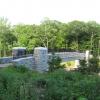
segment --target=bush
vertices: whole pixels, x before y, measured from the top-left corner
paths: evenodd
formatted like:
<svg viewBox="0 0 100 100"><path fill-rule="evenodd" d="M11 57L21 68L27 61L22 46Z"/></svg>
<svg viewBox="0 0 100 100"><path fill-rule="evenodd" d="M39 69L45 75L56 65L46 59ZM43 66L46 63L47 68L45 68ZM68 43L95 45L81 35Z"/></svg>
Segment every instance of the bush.
<svg viewBox="0 0 100 100"><path fill-rule="evenodd" d="M19 69L13 68L3 68L5 69L1 69L0 72L0 100L35 100L35 97L33 84L33 80L30 79L34 76L34 73L29 75L29 72L28 71L24 71L24 74L23 72L22 74L23 70L19 71ZM31 70L30 73L32 73Z"/></svg>
<svg viewBox="0 0 100 100"><path fill-rule="evenodd" d="M99 72L99 59L95 57L91 58L89 61L89 66L88 64L89 68L89 72Z"/></svg>
<svg viewBox="0 0 100 100"><path fill-rule="evenodd" d="M84 74L89 73L88 70L88 66L86 61L84 60L80 60L80 66L78 67L78 71Z"/></svg>
<svg viewBox="0 0 100 100"><path fill-rule="evenodd" d="M19 66L15 66L16 70L20 72L24 73L29 71L30 70L22 65Z"/></svg>
<svg viewBox="0 0 100 100"><path fill-rule="evenodd" d="M81 60L80 63L80 68L79 66L78 71L86 74L87 72L87 74L98 73L100 69L99 66L99 59L95 57L94 57L90 59L89 58L88 64L85 60Z"/></svg>
<svg viewBox="0 0 100 100"><path fill-rule="evenodd" d="M50 73L38 73L30 71L27 71L23 73L19 71L15 68L5 68L0 70L0 100L100 100L100 77L96 75L87 75L77 72L68 72L63 69L56 70ZM28 74L31 73L30 75Z"/></svg>
<svg viewBox="0 0 100 100"><path fill-rule="evenodd" d="M60 57L53 55L52 54L52 58L51 61L48 62L49 66L49 71L51 72L55 70L60 68L64 68L64 65L61 65L62 60L61 59Z"/></svg>

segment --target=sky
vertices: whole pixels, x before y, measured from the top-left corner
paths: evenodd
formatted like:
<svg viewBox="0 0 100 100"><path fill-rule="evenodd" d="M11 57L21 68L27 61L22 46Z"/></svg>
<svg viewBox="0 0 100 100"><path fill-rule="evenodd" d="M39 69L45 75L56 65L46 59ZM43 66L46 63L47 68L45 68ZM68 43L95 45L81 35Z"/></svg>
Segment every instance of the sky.
<svg viewBox="0 0 100 100"><path fill-rule="evenodd" d="M8 18L8 19L11 23L12 24L24 23L25 24L38 24L46 17L50 18L52 20L57 20L66 23L75 20L86 21L98 21L96 22L100 23L100 0L0 0L0 17L3 17Z"/></svg>

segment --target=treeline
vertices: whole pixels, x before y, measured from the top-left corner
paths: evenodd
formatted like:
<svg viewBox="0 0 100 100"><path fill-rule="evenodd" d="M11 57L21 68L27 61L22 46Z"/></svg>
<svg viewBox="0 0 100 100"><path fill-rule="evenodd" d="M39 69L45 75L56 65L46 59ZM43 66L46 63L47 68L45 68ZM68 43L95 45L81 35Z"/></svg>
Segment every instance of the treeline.
<svg viewBox="0 0 100 100"><path fill-rule="evenodd" d="M23 46L29 48L27 49L32 49L37 46L42 46L47 47L50 49L66 49L77 50L81 50L83 51L88 49L91 50L96 49L99 53L100 40L99 42L100 34L100 24L99 24L94 21L85 22L81 21L77 21L77 20L67 23L63 23L56 20L44 19L41 23L40 25L34 25L36 24L30 25L20 24L11 26L8 21L8 20L4 18L0 18L0 50L4 50L3 51L7 50L11 50L13 48L11 47L19 46Z"/></svg>

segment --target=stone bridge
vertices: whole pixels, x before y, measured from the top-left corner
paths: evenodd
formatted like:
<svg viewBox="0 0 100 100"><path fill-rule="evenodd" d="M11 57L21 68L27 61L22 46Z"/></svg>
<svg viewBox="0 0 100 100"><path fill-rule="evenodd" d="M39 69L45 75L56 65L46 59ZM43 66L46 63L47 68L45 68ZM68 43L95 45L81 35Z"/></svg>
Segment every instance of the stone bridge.
<svg viewBox="0 0 100 100"><path fill-rule="evenodd" d="M13 59L13 57L9 57L1 58L0 59L1 64L2 62L4 63L8 62L6 63L11 63L16 66L19 66L20 68L20 65L23 65L28 68L32 70L35 70L41 72L48 71L48 61L52 59L52 54L49 53L48 55L48 49L43 47L38 47L34 49L34 54L29 56L30 57L25 57L21 58ZM59 52L61 53L57 52L59 53L55 53L55 56L57 56L61 58L62 60L62 62L72 61L86 59L84 58L88 58L89 53L85 54L87 53L72 52Z"/></svg>

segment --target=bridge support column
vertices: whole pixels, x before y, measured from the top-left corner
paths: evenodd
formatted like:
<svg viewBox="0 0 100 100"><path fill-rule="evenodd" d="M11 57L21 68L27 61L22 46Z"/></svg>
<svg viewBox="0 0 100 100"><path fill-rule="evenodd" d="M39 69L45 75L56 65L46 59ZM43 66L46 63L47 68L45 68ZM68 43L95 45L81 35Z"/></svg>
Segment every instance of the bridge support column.
<svg viewBox="0 0 100 100"><path fill-rule="evenodd" d="M37 71L42 72L48 71L48 49L44 47L37 47L34 49L34 53L35 61L36 69Z"/></svg>
<svg viewBox="0 0 100 100"><path fill-rule="evenodd" d="M23 58L26 54L26 48L24 47L15 47L12 49L12 53L13 59Z"/></svg>

